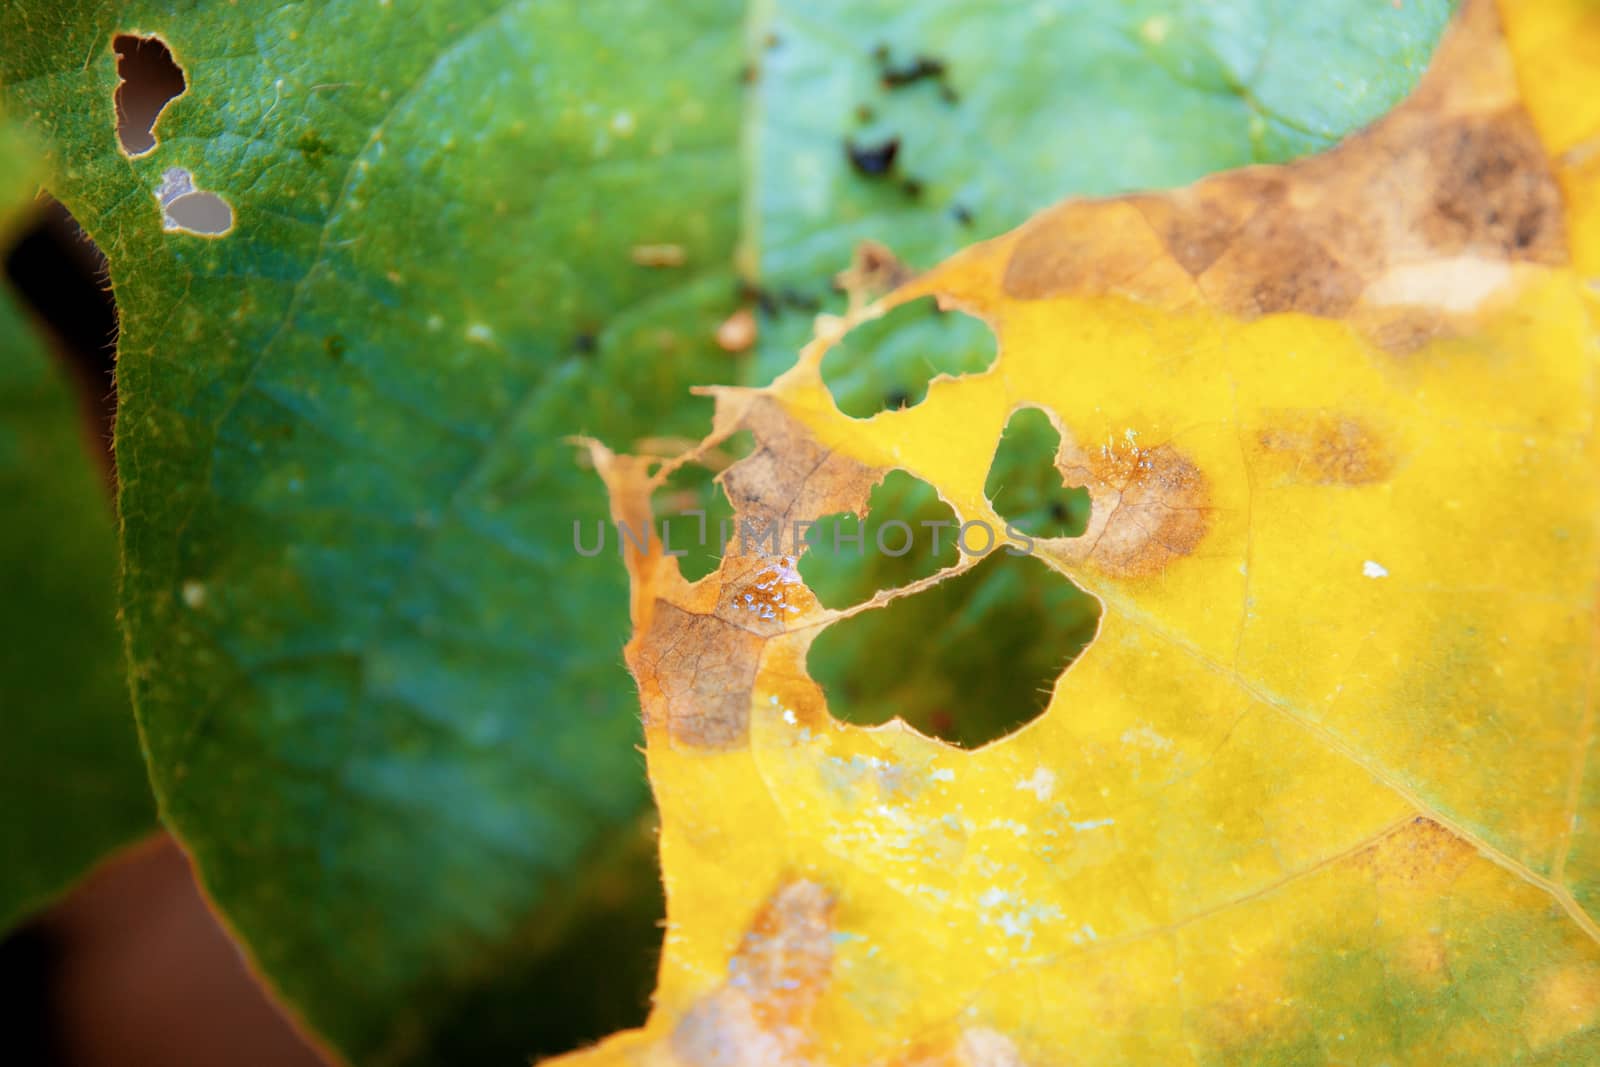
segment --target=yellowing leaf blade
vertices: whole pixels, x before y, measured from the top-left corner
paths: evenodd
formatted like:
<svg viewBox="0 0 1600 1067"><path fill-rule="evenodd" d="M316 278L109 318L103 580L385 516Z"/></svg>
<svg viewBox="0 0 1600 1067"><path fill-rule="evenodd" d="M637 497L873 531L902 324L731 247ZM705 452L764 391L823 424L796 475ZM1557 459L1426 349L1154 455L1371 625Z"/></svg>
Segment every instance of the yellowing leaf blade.
<svg viewBox="0 0 1600 1067"><path fill-rule="evenodd" d="M1037 405L1063 430L1062 478L1088 487L1093 510L1082 538L1041 540L1036 553L1103 603L1097 639L1061 677L1046 715L1002 741L965 753L896 724L868 730L834 721L804 655L820 628L927 587L920 582L837 612L816 603L789 558L729 553L718 572L691 586L659 552L631 557L636 631L628 656L642 693L671 922L652 1022L573 1062L875 1064L1587 1062L1600 1039L1594 830L1600 774L1590 767L1600 550L1600 451L1595 437L1594 210L1600 116L1585 104L1600 68L1572 60L1600 48L1600 10L1562 0L1502 6L1470 2L1417 95L1389 118L1326 155L1291 166L1231 172L1175 193L1066 204L906 285L865 316L931 293L989 322L1002 350L989 372L934 382L923 404L860 421L840 413L819 374L831 331L767 391L721 391L714 444L743 428L758 447L722 479L741 520L787 523L860 508L889 468L930 482L963 521L1003 525L983 491L991 457L1014 410ZM650 495L669 474L596 450L618 517L648 518ZM969 555L932 582L977 565Z"/></svg>

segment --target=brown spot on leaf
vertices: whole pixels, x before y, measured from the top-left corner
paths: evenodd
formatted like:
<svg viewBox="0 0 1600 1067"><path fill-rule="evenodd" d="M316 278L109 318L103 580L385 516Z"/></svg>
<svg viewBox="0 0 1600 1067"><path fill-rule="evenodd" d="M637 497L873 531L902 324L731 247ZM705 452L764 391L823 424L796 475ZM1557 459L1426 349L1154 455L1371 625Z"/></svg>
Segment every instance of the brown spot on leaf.
<svg viewBox="0 0 1600 1067"><path fill-rule="evenodd" d="M752 400L747 416L759 444L754 452L725 471L720 480L735 512L740 529L769 530L774 523L785 545L791 541L794 522L837 512L863 513L872 486L882 477L882 472L820 446L806 428L784 412L775 400L763 396Z"/></svg>
<svg viewBox="0 0 1600 1067"><path fill-rule="evenodd" d="M1418 221L1429 247L1447 255L1470 251L1499 257L1556 265L1566 260L1560 193L1536 133L1524 112L1519 107L1436 131L1428 146L1428 159L1434 173L1431 199Z"/></svg>
<svg viewBox="0 0 1600 1067"><path fill-rule="evenodd" d="M633 584L634 636L625 653L638 686L647 730L664 730L674 744L723 751L746 743L755 678L768 640L813 619L820 607L795 570L797 524L842 511L864 513L870 491L885 473L823 447L768 394L731 389L718 394L718 433L694 450L694 458L702 463L719 461L718 445L740 429L752 430L757 445L751 454L727 467L718 478L734 510L727 552L717 572L691 585L663 553L659 536L651 537L648 552L627 544L625 557ZM652 497L665 488L671 468L653 473L649 459L616 455L591 442L590 452L610 491L613 517L634 530L652 529Z"/></svg>
<svg viewBox="0 0 1600 1067"><path fill-rule="evenodd" d="M1317 411L1282 412L1274 421L1259 430L1256 435L1266 475L1284 484L1365 485L1382 481L1392 476L1396 459L1382 436L1366 420L1353 416Z"/></svg>
<svg viewBox="0 0 1600 1067"><path fill-rule="evenodd" d="M1396 307L1364 307L1361 325L1363 334L1373 345L1398 356L1415 352L1446 331L1447 316L1441 309L1411 305L1404 305Z"/></svg>
<svg viewBox="0 0 1600 1067"><path fill-rule="evenodd" d="M696 615L669 603L658 603L648 628L634 644L629 659L641 692L641 700L646 726L664 725L674 741L699 748L726 749L743 743L747 735L750 700L764 638L715 615Z"/></svg>
<svg viewBox="0 0 1600 1067"><path fill-rule="evenodd" d="M1209 491L1206 479L1193 462L1170 443L1147 448L1131 444L1109 443L1086 452L1069 443L1064 445L1062 472L1068 485L1084 485L1090 493L1092 509L1088 527L1079 542L1085 555L1107 573L1118 577L1136 577L1160 573L1176 559L1191 554L1203 539L1209 526Z"/></svg>
<svg viewBox="0 0 1600 1067"><path fill-rule="evenodd" d="M1361 855L1361 861L1368 865L1379 890L1406 890L1435 893L1451 884L1478 855L1474 846L1437 822L1424 817L1419 817L1384 837Z"/></svg>
<svg viewBox="0 0 1600 1067"><path fill-rule="evenodd" d="M786 883L776 890L756 915L729 964L727 983L692 1006L670 1037L672 1051L681 1062L702 1067L747 1067L758 1063L781 1067L806 1063L812 1041L808 1025L813 1008L830 981L833 958L833 895L818 883L802 879Z"/></svg>
<svg viewBox="0 0 1600 1067"><path fill-rule="evenodd" d="M784 885L774 893L755 918L730 966L730 984L763 1000L759 1014L769 1027L797 1024L819 997L829 977L832 961L832 915L835 901L830 893L815 881L799 880Z"/></svg>
<svg viewBox="0 0 1600 1067"><path fill-rule="evenodd" d="M1121 295L1176 304L1195 291L1191 278L1171 257L1168 250L1134 203L1128 201L1070 202L1039 217L1023 229L1006 269L1003 286L1009 295L1023 299L1038 299L1067 294L1083 296Z"/></svg>
<svg viewBox="0 0 1600 1067"><path fill-rule="evenodd" d="M847 294L849 308L854 311L904 284L916 274L886 246L874 241L862 241L856 246L849 267L834 277L836 287Z"/></svg>
<svg viewBox="0 0 1600 1067"><path fill-rule="evenodd" d="M1262 167L1238 171L1229 185L1204 182L1163 195L1143 195L1130 198L1158 235L1169 253L1186 272L1198 278L1233 244L1242 228L1257 212L1282 202L1287 184L1285 177L1275 169Z"/></svg>
<svg viewBox="0 0 1600 1067"><path fill-rule="evenodd" d="M1360 298L1365 284L1361 270L1344 263L1318 233L1294 213L1278 210L1260 212L1248 222L1235 241L1200 278L1200 290L1212 303L1235 316L1248 320L1271 314L1291 311L1328 318L1341 318L1348 314Z"/></svg>

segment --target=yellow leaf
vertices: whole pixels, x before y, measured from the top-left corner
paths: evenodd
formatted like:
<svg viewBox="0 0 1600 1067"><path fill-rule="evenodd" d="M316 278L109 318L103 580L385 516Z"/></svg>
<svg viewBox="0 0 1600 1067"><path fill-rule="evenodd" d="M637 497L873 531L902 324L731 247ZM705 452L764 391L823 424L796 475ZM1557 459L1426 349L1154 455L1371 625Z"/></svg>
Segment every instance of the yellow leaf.
<svg viewBox="0 0 1600 1067"><path fill-rule="evenodd" d="M1592 760L1600 462L1596 433L1596 276L1600 274L1600 6L1581 0L1469 0L1417 95L1378 125L1315 160L1220 175L1175 193L1068 203L905 284L847 324L932 293L992 325L1001 353L989 372L934 382L923 404L857 421L838 412L818 373L832 328L769 390L721 390L710 448L747 429L758 447L721 477L738 516L758 527L856 510L891 468L930 482L963 520L1004 528L983 490L1006 421L1019 407L1041 407L1062 431L1064 482L1088 487L1094 508L1084 536L1038 541L1036 554L1102 602L1097 639L1059 680L1046 714L1009 738L966 752L894 724L868 729L835 722L805 668L807 646L824 626L926 588L925 582L834 612L807 592L792 559L730 550L717 573L690 585L658 548L631 556L635 634L627 653L642 696L670 914L658 994L649 1025L564 1061L571 1064L1473 1064L1600 1063L1600 760ZM638 528L672 469L594 447L617 517Z"/></svg>

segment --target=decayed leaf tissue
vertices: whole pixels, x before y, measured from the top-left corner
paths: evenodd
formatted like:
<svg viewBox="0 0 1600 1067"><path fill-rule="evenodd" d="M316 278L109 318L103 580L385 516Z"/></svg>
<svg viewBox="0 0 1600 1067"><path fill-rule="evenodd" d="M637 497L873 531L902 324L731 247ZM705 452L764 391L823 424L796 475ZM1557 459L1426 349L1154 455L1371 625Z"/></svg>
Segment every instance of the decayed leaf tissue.
<svg viewBox="0 0 1600 1067"><path fill-rule="evenodd" d="M988 372L934 382L924 403L861 421L840 414L819 373L831 328L768 390L721 390L709 448L746 429L756 448L721 477L738 517L763 526L864 509L871 487L896 468L932 484L962 520L1004 525L983 493L991 457L1012 412L1040 407L1062 431L1061 479L1089 489L1093 513L1083 536L1039 541L1036 554L1102 602L1097 638L1059 679L1046 714L1009 738L966 752L893 723L872 730L835 722L805 668L808 645L830 623L924 589L913 584L836 613L809 594L791 557L729 551L716 574L689 585L659 548L631 557L635 634L627 655L641 694L670 911L659 989L649 1025L563 1062L578 1064L1479 1064L1600 1062L1600 766L1594 748L1600 450L1595 433L1600 237L1600 6L1577 0L1468 0L1416 96L1375 127L1304 163L1226 173L1179 192L1067 203L904 284L855 320L930 294L991 324L1001 352ZM639 525L672 468L592 446L619 517Z"/></svg>

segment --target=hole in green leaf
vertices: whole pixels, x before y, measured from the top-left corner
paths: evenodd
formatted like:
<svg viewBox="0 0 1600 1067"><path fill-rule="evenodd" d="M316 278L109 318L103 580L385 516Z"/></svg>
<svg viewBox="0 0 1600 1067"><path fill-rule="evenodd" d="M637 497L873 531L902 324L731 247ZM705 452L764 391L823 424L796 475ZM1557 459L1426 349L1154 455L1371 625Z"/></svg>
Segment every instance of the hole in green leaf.
<svg viewBox="0 0 1600 1067"><path fill-rule="evenodd" d="M940 311L931 296L896 308L882 318L856 326L825 355L822 366L823 378L841 411L853 417L867 418L881 411L911 406L925 398L930 380L942 373L956 375L982 371L992 364L997 351L994 336L984 323L958 311Z"/></svg>
<svg viewBox="0 0 1600 1067"><path fill-rule="evenodd" d="M808 530L809 548L799 561L800 576L824 606L841 609L866 600L879 590L899 587L929 576L958 561L956 516L929 484L905 472L892 470L870 494L866 519L848 513L823 516Z"/></svg>
<svg viewBox="0 0 1600 1067"><path fill-rule="evenodd" d="M165 106L186 90L184 71L176 63L168 46L158 38L122 34L114 37L113 43L120 80L114 96L119 141L124 152L136 156L151 152L157 145L154 128Z"/></svg>
<svg viewBox="0 0 1600 1067"><path fill-rule="evenodd" d="M163 228L169 232L178 231L204 236L223 236L233 227L233 212L226 200L214 193L196 188L190 172L183 168L171 168L165 172L162 185L154 192L162 210Z"/></svg>
<svg viewBox="0 0 1600 1067"><path fill-rule="evenodd" d="M808 655L809 673L824 689L834 716L861 724L878 724L897 717L923 733L969 748L1002 738L1036 718L1047 706L1056 678L1093 638L1099 612L1098 602L1037 558L995 550L972 569L914 595L840 621L819 634Z"/></svg>
<svg viewBox="0 0 1600 1067"><path fill-rule="evenodd" d="M1077 537L1085 531L1090 512L1090 499L1086 488L1066 486L1055 461L1060 445L1060 434L1045 412L1035 408L1024 408L1011 415L989 471L985 491L995 511L1017 529L1036 538Z"/></svg>

